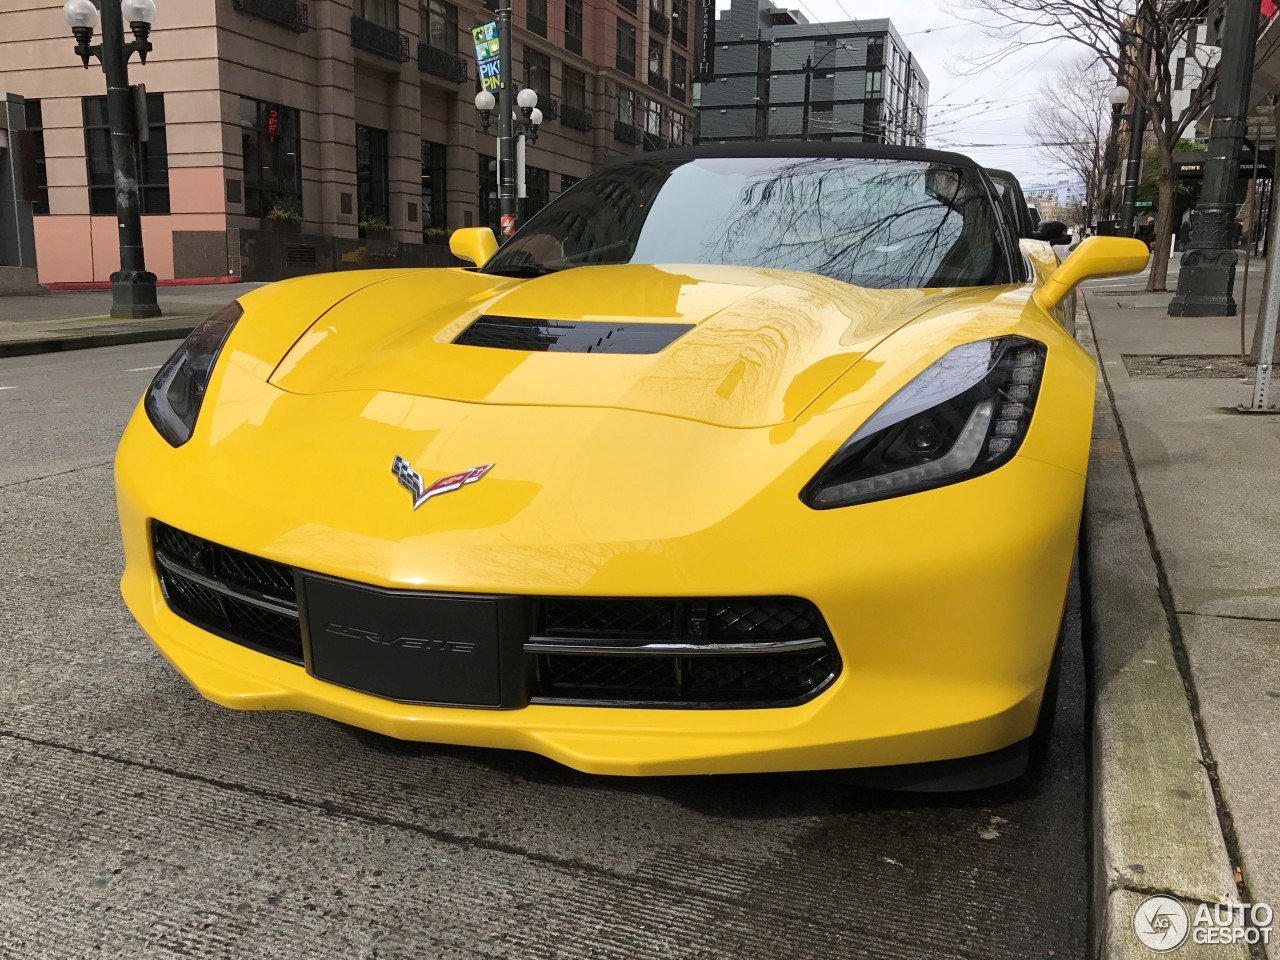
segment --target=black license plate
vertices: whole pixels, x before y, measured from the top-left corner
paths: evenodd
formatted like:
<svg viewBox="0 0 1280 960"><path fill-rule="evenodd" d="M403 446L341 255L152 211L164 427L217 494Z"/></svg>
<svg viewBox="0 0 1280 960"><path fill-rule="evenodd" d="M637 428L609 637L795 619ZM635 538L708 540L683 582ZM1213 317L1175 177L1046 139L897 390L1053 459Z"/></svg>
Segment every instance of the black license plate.
<svg viewBox="0 0 1280 960"><path fill-rule="evenodd" d="M381 697L412 703L494 707L502 705L502 655L499 626L500 601L494 598L449 596L379 589L306 575L302 578L303 622L309 645L308 668L316 678Z"/></svg>

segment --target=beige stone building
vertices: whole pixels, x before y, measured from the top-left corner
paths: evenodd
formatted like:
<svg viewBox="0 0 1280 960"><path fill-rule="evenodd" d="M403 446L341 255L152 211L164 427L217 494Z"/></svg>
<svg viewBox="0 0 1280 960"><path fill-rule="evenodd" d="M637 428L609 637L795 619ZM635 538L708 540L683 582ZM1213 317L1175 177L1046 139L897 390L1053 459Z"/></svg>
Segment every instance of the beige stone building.
<svg viewBox="0 0 1280 960"><path fill-rule="evenodd" d="M228 276L262 279L347 267L440 262L448 229L496 222L495 140L481 131L473 101L478 84L470 28L494 18L495 2L426 0L160 0L149 63L131 65L131 81L147 88L149 140L141 147L143 226L148 267L162 279ZM514 0L513 72L519 85L534 87L546 119L527 155L529 213L610 157L692 140L691 53L693 0ZM103 74L80 66L59 0L5 0L0 11L0 88L24 96L33 145L37 251L42 282L104 281L119 266Z"/></svg>

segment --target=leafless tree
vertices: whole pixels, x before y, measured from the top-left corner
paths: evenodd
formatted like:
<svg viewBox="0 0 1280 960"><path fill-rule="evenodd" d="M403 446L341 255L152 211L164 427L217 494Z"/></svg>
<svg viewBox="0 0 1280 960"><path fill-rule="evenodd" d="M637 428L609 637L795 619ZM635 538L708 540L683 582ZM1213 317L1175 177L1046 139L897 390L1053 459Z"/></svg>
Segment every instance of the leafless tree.
<svg viewBox="0 0 1280 960"><path fill-rule="evenodd" d="M1077 177L1084 187L1084 206L1086 215L1103 202L1107 192L1107 150L1111 132L1110 108L1106 98L1115 86L1115 79L1093 55L1086 54L1074 60L1061 75L1045 81L1039 91L1039 98L1031 107L1028 134L1037 140L1036 150L1053 164L1064 167Z"/></svg>
<svg viewBox="0 0 1280 960"><path fill-rule="evenodd" d="M968 57L975 69L989 67L1019 48L1070 40L1083 46L1105 69L1129 90L1132 99L1145 106L1159 160L1157 233L1148 290L1167 290L1168 255L1173 232L1175 175L1172 156L1181 134L1211 101L1217 73L1206 62L1201 84L1176 111L1174 99L1177 58L1186 52L1188 39L1205 20L1211 0L955 0L958 14L979 25L998 44L994 49Z"/></svg>

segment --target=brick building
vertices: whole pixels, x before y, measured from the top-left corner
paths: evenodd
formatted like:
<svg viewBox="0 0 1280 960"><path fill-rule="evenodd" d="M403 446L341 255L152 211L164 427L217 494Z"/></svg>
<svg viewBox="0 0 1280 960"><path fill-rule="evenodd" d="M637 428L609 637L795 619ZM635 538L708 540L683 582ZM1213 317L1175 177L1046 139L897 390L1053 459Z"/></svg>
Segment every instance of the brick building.
<svg viewBox="0 0 1280 960"><path fill-rule="evenodd" d="M143 225L148 267L163 279L237 275L259 280L342 267L441 262L447 230L496 221L495 141L481 132L473 102L477 86L470 27L493 19L496 3L462 0L161 0L147 66L131 65L131 81L146 85L150 138L141 150ZM692 140L691 79L692 0L514 0L513 59L516 82L536 89L545 118L539 140L528 147L528 213L611 157ZM60 0L15 0L0 15L0 87L23 95L36 158L36 237L42 282L105 280L119 266L103 76L97 66L85 71L75 56Z"/></svg>

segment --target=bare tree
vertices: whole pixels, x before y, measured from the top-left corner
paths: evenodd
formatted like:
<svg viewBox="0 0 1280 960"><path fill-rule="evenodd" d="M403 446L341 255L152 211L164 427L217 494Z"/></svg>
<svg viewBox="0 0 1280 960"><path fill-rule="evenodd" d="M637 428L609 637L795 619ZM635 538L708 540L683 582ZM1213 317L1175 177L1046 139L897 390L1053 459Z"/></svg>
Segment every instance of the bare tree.
<svg viewBox="0 0 1280 960"><path fill-rule="evenodd" d="M1174 108L1176 60L1187 51L1188 40L1205 20L1211 0L955 0L961 10L974 14L970 19L999 43L996 49L967 58L977 68L987 68L1021 47L1072 41L1084 46L1130 93L1132 99L1145 106L1158 156L1158 223L1148 290L1167 290L1168 255L1173 232L1175 175L1172 157L1181 134L1211 101L1217 72L1205 65L1200 86L1192 91L1180 110Z"/></svg>
<svg viewBox="0 0 1280 960"><path fill-rule="evenodd" d="M1063 74L1045 81L1039 91L1039 98L1031 108L1028 133L1039 141L1035 148L1045 159L1068 170L1078 178L1084 189L1084 212L1087 217L1103 199L1106 191L1106 155L1111 125L1110 108L1106 98L1115 85L1115 80L1095 56L1086 54L1070 63Z"/></svg>

